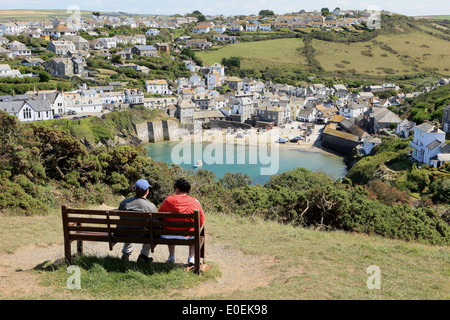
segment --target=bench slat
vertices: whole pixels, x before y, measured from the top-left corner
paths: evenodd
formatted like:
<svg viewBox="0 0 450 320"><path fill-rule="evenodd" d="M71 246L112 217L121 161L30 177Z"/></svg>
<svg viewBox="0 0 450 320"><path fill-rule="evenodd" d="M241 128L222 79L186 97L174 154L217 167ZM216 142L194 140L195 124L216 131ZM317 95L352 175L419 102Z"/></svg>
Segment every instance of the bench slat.
<svg viewBox="0 0 450 320"><path fill-rule="evenodd" d="M110 216L136 217L141 217L146 218L149 214L153 214L150 212L135 211L113 210L106 210L84 209L79 209L67 208L67 213L69 214L90 215L95 215L106 216L108 211Z"/></svg>
<svg viewBox="0 0 450 320"><path fill-rule="evenodd" d="M109 219L90 218L70 217L69 218L68 216L67 221L68 222L94 224L104 225L108 225L108 223L112 225L131 226L141 227L150 226L152 222L150 221L152 220L133 220L117 219L113 219L107 220Z"/></svg>
<svg viewBox="0 0 450 320"><path fill-rule="evenodd" d="M109 229L106 227L102 227L82 226L69 226L69 231L76 232L103 232L108 233ZM124 228L112 228L111 231L112 233L129 234L145 234L149 235L150 231L149 229L145 229L139 228L140 229Z"/></svg>
<svg viewBox="0 0 450 320"><path fill-rule="evenodd" d="M107 233L82 232L84 233L76 233L70 235L70 240L73 241L77 240L88 241L103 242L110 243L110 238ZM150 243L150 238L147 236L112 236L111 238L112 242L120 242L141 243Z"/></svg>
<svg viewBox="0 0 450 320"><path fill-rule="evenodd" d="M189 218L193 219L194 217L194 213L176 213L158 212L154 212L156 213L152 213L153 218L160 219L167 218L184 219Z"/></svg>
<svg viewBox="0 0 450 320"><path fill-rule="evenodd" d="M153 227L171 227L188 228L192 228L194 227L194 223L193 222L179 221L153 221Z"/></svg>

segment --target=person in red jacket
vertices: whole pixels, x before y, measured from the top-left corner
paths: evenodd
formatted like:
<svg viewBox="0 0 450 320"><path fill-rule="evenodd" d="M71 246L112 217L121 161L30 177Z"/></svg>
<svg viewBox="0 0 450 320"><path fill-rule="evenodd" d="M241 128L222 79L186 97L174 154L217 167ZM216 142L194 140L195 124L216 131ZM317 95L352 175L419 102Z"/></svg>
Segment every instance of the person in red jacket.
<svg viewBox="0 0 450 320"><path fill-rule="evenodd" d="M189 182L184 179L179 179L175 181L174 188L174 195L168 196L161 205L158 211L160 212L193 213L195 209L199 210L200 225L203 226L205 220L205 216L200 203L198 200L188 195L191 187ZM175 262L175 245L168 245L169 253L169 259L165 262L171 263ZM194 245L189 245L189 251L188 264L194 264ZM163 238L170 239L176 238L179 239L192 239L193 237L162 235ZM169 229L185 230L185 228L173 228L165 227ZM193 221L193 218L187 218L183 221ZM193 228L187 230L192 231L195 229Z"/></svg>

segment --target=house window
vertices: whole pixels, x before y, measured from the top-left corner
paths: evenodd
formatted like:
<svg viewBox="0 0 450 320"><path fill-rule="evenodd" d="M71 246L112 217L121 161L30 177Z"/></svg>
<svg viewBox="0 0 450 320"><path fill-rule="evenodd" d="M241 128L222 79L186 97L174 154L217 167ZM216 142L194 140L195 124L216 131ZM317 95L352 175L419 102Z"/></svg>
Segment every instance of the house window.
<svg viewBox="0 0 450 320"><path fill-rule="evenodd" d="M28 107L26 107L23 111L23 118L26 119L31 119L31 109Z"/></svg>

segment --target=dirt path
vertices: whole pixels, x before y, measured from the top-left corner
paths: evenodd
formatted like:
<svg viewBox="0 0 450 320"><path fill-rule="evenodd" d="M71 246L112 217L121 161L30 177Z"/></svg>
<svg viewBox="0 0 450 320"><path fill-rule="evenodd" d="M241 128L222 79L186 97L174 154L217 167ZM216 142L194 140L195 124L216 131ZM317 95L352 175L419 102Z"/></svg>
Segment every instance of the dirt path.
<svg viewBox="0 0 450 320"><path fill-rule="evenodd" d="M219 269L222 275L216 279L205 282L196 287L180 291L182 297L189 298L218 294L227 294L237 291L247 291L263 286L268 286L273 274L269 268L278 262L272 257L257 256L247 255L239 249L217 241L211 235L206 247L206 261L212 261ZM66 294L60 291L56 292L55 288L47 287L39 284L39 273L28 272L37 266L50 261L55 261L64 257L63 243L44 246L33 245L19 248L12 254L0 254L0 298L4 299L11 298L29 298L38 297L65 298ZM87 242L84 245L85 253L100 256L110 255L120 257L122 247L119 243L114 247L113 251L109 251L108 244ZM152 256L155 262L164 262L168 256L167 246L157 246ZM188 254L188 247L176 247L176 263L186 263ZM135 249L130 258L132 260L136 260L140 250L140 245L135 245ZM70 292L66 296L70 299Z"/></svg>

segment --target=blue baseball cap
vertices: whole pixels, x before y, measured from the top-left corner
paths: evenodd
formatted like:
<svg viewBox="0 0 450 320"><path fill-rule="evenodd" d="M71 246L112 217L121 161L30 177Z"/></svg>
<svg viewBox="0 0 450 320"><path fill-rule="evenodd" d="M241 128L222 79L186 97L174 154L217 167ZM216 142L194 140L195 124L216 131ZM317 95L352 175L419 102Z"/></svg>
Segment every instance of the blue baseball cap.
<svg viewBox="0 0 450 320"><path fill-rule="evenodd" d="M144 190L146 190L151 187L151 186L148 181L144 179L141 179L136 182L135 186L136 190L138 188Z"/></svg>

